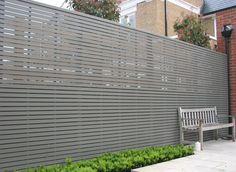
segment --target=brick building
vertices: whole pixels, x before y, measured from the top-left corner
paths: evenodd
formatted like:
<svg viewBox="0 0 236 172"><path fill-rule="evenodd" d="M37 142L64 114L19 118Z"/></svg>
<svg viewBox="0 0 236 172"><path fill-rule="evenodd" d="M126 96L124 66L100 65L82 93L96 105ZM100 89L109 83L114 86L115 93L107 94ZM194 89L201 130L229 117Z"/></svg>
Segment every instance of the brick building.
<svg viewBox="0 0 236 172"><path fill-rule="evenodd" d="M121 12L120 23L126 25L140 29L146 31L163 35L165 34L165 25L164 0L124 0L120 5ZM184 15L189 14L194 14L198 16L201 16L201 11L205 5L206 1L202 0L167 0L167 32L169 37L174 38L178 38L174 31L173 26L176 20L176 19L180 18ZM202 16L203 21L209 35L211 39L211 47L215 49L216 43L216 19L214 14L210 14ZM214 1L216 0L211 0Z"/></svg>
<svg viewBox="0 0 236 172"><path fill-rule="evenodd" d="M234 29L230 38L229 48L230 66L230 71L231 91L231 109L232 115L236 116L236 0L204 0L207 2L202 12L204 16L205 15L210 15L214 14L216 16L217 30L217 42L218 46L217 51L225 53L225 42L224 38L221 33L222 32L222 28L226 25L232 25Z"/></svg>
<svg viewBox="0 0 236 172"><path fill-rule="evenodd" d="M156 0L151 0L153 1L139 3L137 6L136 19L136 27L142 29L157 33L164 35L165 34L164 5L164 1ZM184 1L167 1L167 35L170 37L174 37L177 35L174 31L173 26L177 18L182 18L180 17L184 14L190 14L192 13L197 15L200 11L200 7L202 6L202 0L187 0L190 2Z"/></svg>
<svg viewBox="0 0 236 172"><path fill-rule="evenodd" d="M164 1L162 0L125 0L127 1L123 1L120 5L121 13L120 22L123 24L127 24L133 27L147 31L164 35L165 31L164 8ZM168 0L167 3L167 26L168 36L172 37L176 36L176 34L173 29L173 27L175 20L179 17L184 14L192 14L190 13L199 14L200 12L200 7L202 6L203 0Z"/></svg>

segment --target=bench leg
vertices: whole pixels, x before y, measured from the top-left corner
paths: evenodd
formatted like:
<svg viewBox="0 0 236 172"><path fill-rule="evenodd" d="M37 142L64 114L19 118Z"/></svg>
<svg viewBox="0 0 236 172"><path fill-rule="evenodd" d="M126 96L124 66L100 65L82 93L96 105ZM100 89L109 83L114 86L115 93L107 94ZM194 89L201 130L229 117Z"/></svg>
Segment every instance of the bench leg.
<svg viewBox="0 0 236 172"><path fill-rule="evenodd" d="M201 150L203 150L203 136L202 123L203 123L202 120L200 120L199 125L199 141L201 145Z"/></svg>
<svg viewBox="0 0 236 172"><path fill-rule="evenodd" d="M234 143L235 141L235 127L232 127L232 139Z"/></svg>
<svg viewBox="0 0 236 172"><path fill-rule="evenodd" d="M201 150L203 150L203 131L199 131L199 140L201 144Z"/></svg>
<svg viewBox="0 0 236 172"><path fill-rule="evenodd" d="M184 132L181 128L180 135L180 144L183 145L184 143Z"/></svg>
<svg viewBox="0 0 236 172"><path fill-rule="evenodd" d="M235 118L233 116L232 120L233 124L232 131L232 139L234 143L235 141Z"/></svg>
<svg viewBox="0 0 236 172"><path fill-rule="evenodd" d="M235 141L235 127L232 127L232 139L234 143Z"/></svg>
<svg viewBox="0 0 236 172"><path fill-rule="evenodd" d="M215 140L218 140L219 136L219 132L217 128L214 133L215 136Z"/></svg>

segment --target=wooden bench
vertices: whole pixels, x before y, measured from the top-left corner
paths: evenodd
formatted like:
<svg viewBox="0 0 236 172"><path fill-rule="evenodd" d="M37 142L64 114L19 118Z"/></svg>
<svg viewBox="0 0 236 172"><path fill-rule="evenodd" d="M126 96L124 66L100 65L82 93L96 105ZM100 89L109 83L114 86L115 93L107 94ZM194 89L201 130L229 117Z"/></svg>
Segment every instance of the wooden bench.
<svg viewBox="0 0 236 172"><path fill-rule="evenodd" d="M217 111L216 107L211 108L191 109L183 109L179 106L178 112L179 116L180 130L180 143L182 144L189 143L189 141L184 140L184 132L198 132L199 134L199 141L201 144L201 148L202 150L203 142L203 133L204 131L215 130L215 139L218 139L218 129L227 128L232 127L232 138L234 142L235 140L235 121L234 117L230 116L223 116L223 118L229 119L229 117L232 118L231 122L220 123L220 119L221 117L217 115Z"/></svg>

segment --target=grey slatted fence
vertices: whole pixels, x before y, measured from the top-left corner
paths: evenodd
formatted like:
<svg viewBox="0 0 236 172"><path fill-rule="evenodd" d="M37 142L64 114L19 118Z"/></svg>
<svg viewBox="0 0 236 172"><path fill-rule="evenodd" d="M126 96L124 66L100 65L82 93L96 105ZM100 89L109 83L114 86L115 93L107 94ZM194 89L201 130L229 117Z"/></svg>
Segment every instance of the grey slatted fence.
<svg viewBox="0 0 236 172"><path fill-rule="evenodd" d="M0 154L0 169L20 169L29 167L63 162L66 157L71 157L75 160L90 158L105 152L158 145L179 143L179 135L177 113L177 107L202 107L217 106L219 114L227 114L227 79L226 56L206 49L141 31L121 26L115 23L86 15L65 10L25 0L0 0Z"/></svg>

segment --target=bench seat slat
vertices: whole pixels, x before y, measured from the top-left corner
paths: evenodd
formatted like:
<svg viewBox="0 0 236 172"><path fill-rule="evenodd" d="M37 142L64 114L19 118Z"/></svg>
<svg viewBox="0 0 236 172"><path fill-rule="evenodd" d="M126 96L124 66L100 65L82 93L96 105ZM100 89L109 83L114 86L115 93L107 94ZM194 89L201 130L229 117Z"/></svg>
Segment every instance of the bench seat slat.
<svg viewBox="0 0 236 172"><path fill-rule="evenodd" d="M217 129L225 128L229 127L233 127L234 124L232 123L226 123L224 124L207 124L203 125L203 131L207 131ZM198 130L199 128L199 126L191 126L187 127L183 127L184 130Z"/></svg>
<svg viewBox="0 0 236 172"><path fill-rule="evenodd" d="M224 124L212 124L204 126L203 124L203 131L206 131L219 129L231 127L235 126L234 125L233 123L228 123Z"/></svg>

